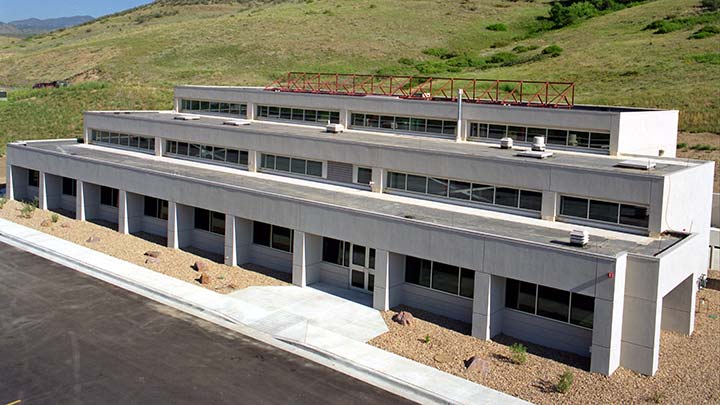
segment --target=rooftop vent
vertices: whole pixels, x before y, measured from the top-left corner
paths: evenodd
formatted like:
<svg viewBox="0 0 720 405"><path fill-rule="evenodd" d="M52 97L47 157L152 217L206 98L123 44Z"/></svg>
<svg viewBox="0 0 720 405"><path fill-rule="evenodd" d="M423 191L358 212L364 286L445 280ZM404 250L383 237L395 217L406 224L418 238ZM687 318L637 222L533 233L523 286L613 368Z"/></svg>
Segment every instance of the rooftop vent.
<svg viewBox="0 0 720 405"><path fill-rule="evenodd" d="M585 230L573 230L570 234L570 244L576 246L584 246L588 244L589 240L589 233Z"/></svg>
<svg viewBox="0 0 720 405"><path fill-rule="evenodd" d="M619 162L616 166L619 167L635 169L642 170L650 170L656 168L656 163L650 159L644 160L637 159L639 160L627 160Z"/></svg>
<svg viewBox="0 0 720 405"><path fill-rule="evenodd" d="M334 124L328 123L326 126L326 132L331 133L340 133L344 132L345 128L342 124Z"/></svg>
<svg viewBox="0 0 720 405"><path fill-rule="evenodd" d="M513 145L513 139L509 137L503 137L500 141L500 145L501 149L512 149Z"/></svg>
<svg viewBox="0 0 720 405"><path fill-rule="evenodd" d="M174 117L175 120L190 121L194 120L198 120L201 119L197 116L189 115L178 115Z"/></svg>
<svg viewBox="0 0 720 405"><path fill-rule="evenodd" d="M532 151L525 150L527 151L522 151L517 154L517 156L522 157L528 157L532 158L541 159L547 158L553 156L553 152L545 151L540 151L530 150Z"/></svg>
<svg viewBox="0 0 720 405"><path fill-rule="evenodd" d="M232 126L239 126L250 125L250 121L246 120L229 120L223 122L223 125Z"/></svg>
<svg viewBox="0 0 720 405"><path fill-rule="evenodd" d="M541 136L536 136L533 138L532 149L534 151L538 151L542 152L546 150L545 142L545 138Z"/></svg>

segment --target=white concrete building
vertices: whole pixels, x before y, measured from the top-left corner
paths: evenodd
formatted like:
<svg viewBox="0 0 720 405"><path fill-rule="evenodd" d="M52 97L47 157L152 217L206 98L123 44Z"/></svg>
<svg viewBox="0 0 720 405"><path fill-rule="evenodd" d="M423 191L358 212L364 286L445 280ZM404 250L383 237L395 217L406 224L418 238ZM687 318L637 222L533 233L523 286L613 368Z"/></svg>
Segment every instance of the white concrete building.
<svg viewBox="0 0 720 405"><path fill-rule="evenodd" d="M296 93L241 87L182 86L175 89L176 110L156 112L86 112L84 143L69 141L18 142L8 145L8 196L17 199L39 199L41 208L74 211L78 220L102 219L116 224L120 233L144 232L167 238L168 247L183 248L191 246L222 255L229 266L251 262L292 273L293 284L305 286L320 282L366 291L378 311L404 304L472 324L472 335L483 340L501 334L590 357L591 370L610 375L619 365L651 376L658 368L661 328L689 334L693 331L695 298L699 280L707 271L714 163L674 159L678 112L611 107L580 106L557 108L466 103L459 118L457 103L389 97ZM545 136L550 157L525 156L534 136ZM587 230L590 242L581 247L570 243L571 230ZM327 121L345 126L343 133L326 132ZM514 138L515 148L500 148L500 137Z"/></svg>

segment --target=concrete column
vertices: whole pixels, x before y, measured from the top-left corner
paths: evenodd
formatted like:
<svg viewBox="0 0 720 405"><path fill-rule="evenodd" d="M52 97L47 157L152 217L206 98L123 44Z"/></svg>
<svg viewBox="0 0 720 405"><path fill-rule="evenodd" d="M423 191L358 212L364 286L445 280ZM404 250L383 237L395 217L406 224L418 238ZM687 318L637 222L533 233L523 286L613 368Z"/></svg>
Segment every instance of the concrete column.
<svg viewBox="0 0 720 405"><path fill-rule="evenodd" d="M349 110L345 109L341 109L339 112L339 123L345 127L343 128L348 128L350 123L350 114Z"/></svg>
<svg viewBox="0 0 720 405"><path fill-rule="evenodd" d="M661 329L673 331L686 335L690 335L694 330L694 320L697 286L695 279L695 275L693 274L683 281L666 295L662 301L662 308Z"/></svg>
<svg viewBox="0 0 720 405"><path fill-rule="evenodd" d="M174 99L174 106L173 108L175 112L179 112L180 110L180 99L176 97Z"/></svg>
<svg viewBox="0 0 720 405"><path fill-rule="evenodd" d="M371 191L373 192L380 193L384 193L385 183L385 170L382 168L372 167Z"/></svg>
<svg viewBox="0 0 720 405"><path fill-rule="evenodd" d="M254 120L255 118L255 104L253 103L247 103L247 114L246 119L250 120Z"/></svg>
<svg viewBox="0 0 720 405"><path fill-rule="evenodd" d="M302 287L307 287L307 268L306 245L306 232L294 231L293 249L292 272L292 283L297 286Z"/></svg>
<svg viewBox="0 0 720 405"><path fill-rule="evenodd" d="M253 226L253 221L242 218L235 217L236 252L236 259L238 266L251 261L252 236Z"/></svg>
<svg viewBox="0 0 720 405"><path fill-rule="evenodd" d="M38 208L42 210L48 210L47 203L47 188L46 190L47 184L46 173L40 170L39 175L38 200Z"/></svg>
<svg viewBox="0 0 720 405"><path fill-rule="evenodd" d="M131 234L141 229L142 227L142 220L144 213L144 197L124 190L119 190L118 195L118 232L125 234Z"/></svg>
<svg viewBox="0 0 720 405"><path fill-rule="evenodd" d="M62 204L62 197L63 177L41 172L40 174L41 182L45 184L41 188L45 194L45 201L46 207L43 209L50 210L60 207Z"/></svg>
<svg viewBox="0 0 720 405"><path fill-rule="evenodd" d="M319 281L319 272L316 265L322 260L322 237L295 230L294 232L293 249L292 280L293 284L302 287Z"/></svg>
<svg viewBox="0 0 720 405"><path fill-rule="evenodd" d="M625 308L625 293L627 254L617 258L612 276L608 273L600 273L596 282L596 294L594 302L593 327L591 354L591 371L606 375L610 375L620 366L621 358L623 330L623 320Z"/></svg>
<svg viewBox="0 0 720 405"><path fill-rule="evenodd" d="M13 167L8 161L6 169L6 184L5 197L10 200L14 200L15 199L13 179Z"/></svg>
<svg viewBox="0 0 720 405"><path fill-rule="evenodd" d="M389 252L385 250L376 249L374 279L373 304L373 308L382 311L386 311L390 309L390 265Z"/></svg>
<svg viewBox="0 0 720 405"><path fill-rule="evenodd" d="M76 220L82 221L86 221L86 215L85 206L86 208L85 199L85 182L79 179L78 178L76 185Z"/></svg>
<svg viewBox="0 0 720 405"><path fill-rule="evenodd" d="M555 221L557 216L559 213L559 196L557 192L550 191L545 189L542 193L542 197L541 218L548 221Z"/></svg>
<svg viewBox="0 0 720 405"><path fill-rule="evenodd" d="M163 149L164 147L163 142L163 138L159 137L155 137L155 145L154 152L155 156L162 156L163 154Z"/></svg>
<svg viewBox="0 0 720 405"><path fill-rule="evenodd" d="M89 144L91 140L91 130L85 126L84 129L83 136L83 140L85 144Z"/></svg>
<svg viewBox="0 0 720 405"><path fill-rule="evenodd" d="M167 241L167 246L174 249L179 249L192 244L192 230L194 226L194 211L192 207L186 206L172 201L168 201Z"/></svg>
<svg viewBox="0 0 720 405"><path fill-rule="evenodd" d="M257 151L250 150L248 153L248 171L252 172L256 172L259 170L261 163L261 153Z"/></svg>
<svg viewBox="0 0 720 405"><path fill-rule="evenodd" d="M130 234L130 229L128 203L128 192L124 190L118 190L118 232L122 234Z"/></svg>
<svg viewBox="0 0 720 405"><path fill-rule="evenodd" d="M225 223L224 264L231 267L237 266L237 237L236 216L225 214Z"/></svg>
<svg viewBox="0 0 720 405"><path fill-rule="evenodd" d="M489 274L476 271L474 275L474 288L473 303L472 326L472 336L482 340L488 340L498 334L502 331L502 311L504 307L504 291L505 279L501 277L493 276Z"/></svg>

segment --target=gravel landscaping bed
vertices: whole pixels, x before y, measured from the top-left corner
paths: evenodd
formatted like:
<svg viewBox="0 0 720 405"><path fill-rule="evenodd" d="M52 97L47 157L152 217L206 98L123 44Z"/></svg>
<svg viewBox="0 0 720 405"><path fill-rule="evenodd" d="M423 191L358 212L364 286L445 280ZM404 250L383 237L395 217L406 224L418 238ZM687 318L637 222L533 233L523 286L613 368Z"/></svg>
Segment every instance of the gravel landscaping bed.
<svg viewBox="0 0 720 405"><path fill-rule="evenodd" d="M291 280L290 274L248 264L241 267L229 267L210 259L222 260L222 256L209 254L191 248L192 252L171 249L155 242L161 242L165 239L141 234L152 241L133 235L123 235L116 232L114 224L83 222L58 214L58 220L55 224L50 220L54 212L36 210L30 218L21 217L22 204L16 201L8 201L0 211L0 217L72 242L135 264L220 293L228 293L251 286L275 286L288 285ZM206 272L209 276L209 283L201 285L199 281L200 273L192 267L198 261L203 261L207 266ZM149 251L155 251L160 253L156 260L144 254ZM42 226L43 221L50 226ZM98 241L89 241L96 237Z"/></svg>
<svg viewBox="0 0 720 405"><path fill-rule="evenodd" d="M610 378L589 372L589 359L523 342L528 351L527 362L522 365L512 363L510 345L518 340L501 335L490 341L481 341L470 336L470 325L420 310L401 306L382 314L390 331L375 338L369 344L523 399L540 404L575 403L610 404L631 403L720 404L720 291L708 287L698 293L696 313L695 330L692 336L684 336L671 332L662 331L659 372L651 378L620 367ZM562 394L554 390L561 374L568 368L574 373L574 381L568 393ZM416 320L409 326L402 326L391 319L399 311L410 311ZM483 361L474 371L467 371L463 362L473 356L479 356ZM719 272L711 272L712 281L720 286Z"/></svg>

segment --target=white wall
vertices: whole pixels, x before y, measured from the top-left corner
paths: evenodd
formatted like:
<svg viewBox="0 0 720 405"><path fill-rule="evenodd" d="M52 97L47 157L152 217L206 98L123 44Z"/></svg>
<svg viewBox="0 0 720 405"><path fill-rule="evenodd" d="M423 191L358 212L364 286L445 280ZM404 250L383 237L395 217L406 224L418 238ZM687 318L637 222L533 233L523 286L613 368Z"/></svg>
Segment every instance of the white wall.
<svg viewBox="0 0 720 405"><path fill-rule="evenodd" d="M676 109L669 111L649 111L623 112L619 114L617 120L618 135L616 144L611 144L611 154L643 155L652 156L659 156L659 151L664 150L664 157L676 157L678 121L679 113Z"/></svg>

